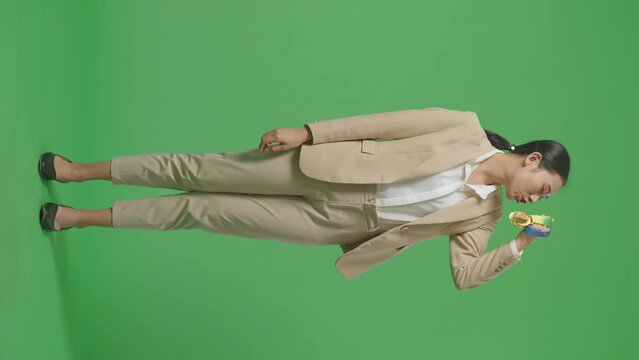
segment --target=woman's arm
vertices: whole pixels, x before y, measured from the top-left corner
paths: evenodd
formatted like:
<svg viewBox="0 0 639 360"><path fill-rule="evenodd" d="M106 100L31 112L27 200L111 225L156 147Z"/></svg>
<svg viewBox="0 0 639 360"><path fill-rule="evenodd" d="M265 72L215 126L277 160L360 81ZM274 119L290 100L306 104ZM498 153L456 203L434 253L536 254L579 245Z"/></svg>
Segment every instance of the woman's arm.
<svg viewBox="0 0 639 360"><path fill-rule="evenodd" d="M516 238L516 242L517 250L520 251L521 251L531 243L533 239L529 237L524 237L525 234L522 235L521 232Z"/></svg>
<svg viewBox="0 0 639 360"><path fill-rule="evenodd" d="M491 280L507 270L520 260L519 256L514 254L510 246L510 242L507 242L485 254L489 239L499 219L496 219L476 229L464 233L452 234L449 237L449 245L451 273L457 289L465 291L483 284ZM528 245L529 241L523 237L518 236L516 240L517 250L521 251L524 247Z"/></svg>
<svg viewBox="0 0 639 360"><path fill-rule="evenodd" d="M476 121L479 126L479 121L475 112L452 110L436 107L404 110L351 116L311 122L304 125L311 134L312 144L352 140L371 139L379 139L388 140L405 138L444 130L464 124L470 121Z"/></svg>

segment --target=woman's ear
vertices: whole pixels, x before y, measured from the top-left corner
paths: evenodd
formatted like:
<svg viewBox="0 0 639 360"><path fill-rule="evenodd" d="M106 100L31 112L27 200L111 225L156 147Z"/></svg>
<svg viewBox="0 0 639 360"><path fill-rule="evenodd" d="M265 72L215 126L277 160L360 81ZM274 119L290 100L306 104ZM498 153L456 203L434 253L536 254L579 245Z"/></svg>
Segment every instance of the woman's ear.
<svg viewBox="0 0 639 360"><path fill-rule="evenodd" d="M526 159L526 165L528 165L536 163L537 165L536 167L538 168L541 162L542 156L543 158L542 154L536 151L528 155Z"/></svg>

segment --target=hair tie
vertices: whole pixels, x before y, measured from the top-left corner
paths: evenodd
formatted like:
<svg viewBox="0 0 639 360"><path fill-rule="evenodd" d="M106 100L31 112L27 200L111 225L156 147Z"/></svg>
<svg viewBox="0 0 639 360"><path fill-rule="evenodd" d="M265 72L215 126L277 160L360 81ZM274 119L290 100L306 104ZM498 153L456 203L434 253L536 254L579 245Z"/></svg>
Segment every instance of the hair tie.
<svg viewBox="0 0 639 360"><path fill-rule="evenodd" d="M511 145L510 149L511 147L511 151L514 151L515 149L515 145Z"/></svg>

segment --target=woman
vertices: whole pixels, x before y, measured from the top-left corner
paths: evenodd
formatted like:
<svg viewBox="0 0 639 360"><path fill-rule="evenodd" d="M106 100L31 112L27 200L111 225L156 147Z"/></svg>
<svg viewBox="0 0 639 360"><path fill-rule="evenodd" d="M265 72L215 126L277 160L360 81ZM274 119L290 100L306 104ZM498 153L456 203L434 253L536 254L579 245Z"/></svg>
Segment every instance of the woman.
<svg viewBox="0 0 639 360"><path fill-rule="evenodd" d="M416 243L446 234L450 237L451 273L458 289L466 290L485 283L519 260L524 248L537 237L522 231L515 239L485 254L488 239L503 214L499 186L504 185L507 198L524 204L551 197L566 184L569 171L569 157L565 148L554 140L538 140L515 146L497 134L482 128L474 112L431 107L353 116L307 123L303 128L275 129L264 134L257 148L248 151L198 154L155 153L119 157L96 163L77 163L51 153L42 154L38 167L42 179L72 182L101 179L114 183L186 190L180 194L114 202L111 208L97 210L79 209L48 203L42 206L39 217L43 230L54 231L92 226L160 230L195 229L250 238L271 239L307 245L341 245L344 255L335 262L338 270L348 278L357 276Z"/></svg>

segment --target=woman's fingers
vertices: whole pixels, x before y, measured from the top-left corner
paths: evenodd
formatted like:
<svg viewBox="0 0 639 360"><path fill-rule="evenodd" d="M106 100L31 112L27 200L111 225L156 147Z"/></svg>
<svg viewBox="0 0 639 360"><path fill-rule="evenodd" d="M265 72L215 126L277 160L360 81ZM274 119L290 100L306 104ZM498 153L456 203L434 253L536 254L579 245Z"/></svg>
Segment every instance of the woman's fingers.
<svg viewBox="0 0 639 360"><path fill-rule="evenodd" d="M532 224L531 223L532 227L539 229L537 230L547 231L549 228L544 225L540 224Z"/></svg>
<svg viewBox="0 0 639 360"><path fill-rule="evenodd" d="M261 142L260 147L260 151L278 151L285 150L287 149L287 145L283 144L275 145L262 144Z"/></svg>
<svg viewBox="0 0 639 360"><path fill-rule="evenodd" d="M264 151L265 150L268 143L272 141L272 140L269 138L274 137L274 131L272 130L267 132L263 135L262 136L260 140L259 150L262 151Z"/></svg>
<svg viewBox="0 0 639 360"><path fill-rule="evenodd" d="M287 149L285 145L279 145L275 146L272 146L268 148L268 151L280 151L285 150Z"/></svg>

